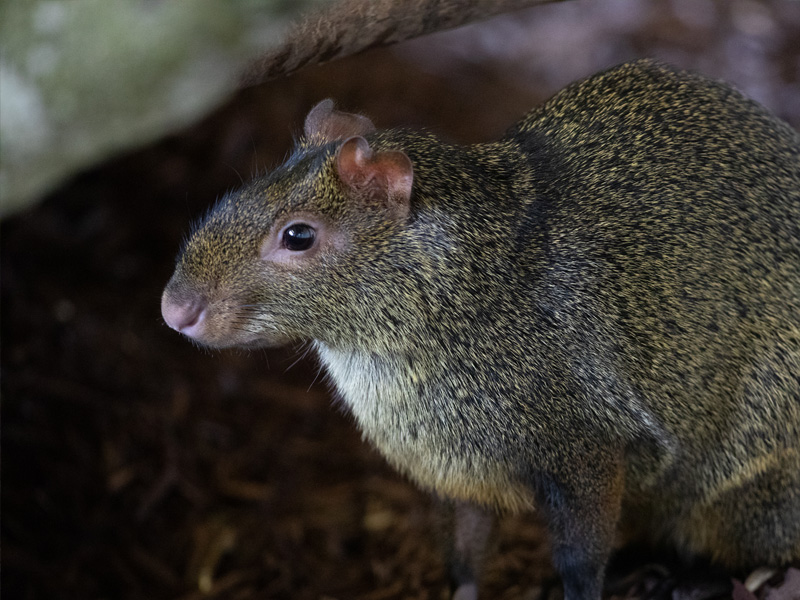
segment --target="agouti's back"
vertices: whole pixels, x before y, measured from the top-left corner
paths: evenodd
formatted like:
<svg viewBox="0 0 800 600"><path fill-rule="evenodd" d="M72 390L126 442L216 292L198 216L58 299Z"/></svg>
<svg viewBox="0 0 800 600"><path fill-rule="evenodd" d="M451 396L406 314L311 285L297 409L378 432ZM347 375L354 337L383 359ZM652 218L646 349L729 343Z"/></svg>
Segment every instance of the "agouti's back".
<svg viewBox="0 0 800 600"><path fill-rule="evenodd" d="M521 122L508 136L529 152L533 171L544 162L548 193L528 203L529 217L521 226L532 230L537 241L529 253L538 257L530 274L532 296L539 294L541 276L548 281L553 309L565 322L560 329L572 333L590 372L608 372L629 385L636 402L623 408L646 412L665 429L664 447L675 446L656 483L653 470L629 475L631 503L647 497L653 514L647 525L651 533L686 537L689 547L703 531L721 527L726 493L753 492L752 507L776 499L785 478L757 486L760 474L778 465L799 471L800 409L800 143L797 133L725 85L641 61L624 66L568 88ZM744 565L758 552L751 546L725 557ZM800 523L800 502L796 492L784 518ZM741 536L741 521L732 520L730 536ZM716 539L719 556L734 545Z"/></svg>
<svg viewBox="0 0 800 600"><path fill-rule="evenodd" d="M488 526L484 507L514 510L536 505L548 523L555 565L563 577L567 599L599 598L605 565L618 532L664 542L735 568L800 560L800 140L795 132L729 87L641 60L576 83L530 114L498 142L468 147L446 145L431 135L398 130L377 131L367 118L336 111L330 102L319 103L306 118L304 137L285 165L224 199L190 237L161 301L164 318L174 328L208 346L258 346L311 338L336 388L367 437L400 471L453 503L451 571L458 599L471 597Z"/></svg>

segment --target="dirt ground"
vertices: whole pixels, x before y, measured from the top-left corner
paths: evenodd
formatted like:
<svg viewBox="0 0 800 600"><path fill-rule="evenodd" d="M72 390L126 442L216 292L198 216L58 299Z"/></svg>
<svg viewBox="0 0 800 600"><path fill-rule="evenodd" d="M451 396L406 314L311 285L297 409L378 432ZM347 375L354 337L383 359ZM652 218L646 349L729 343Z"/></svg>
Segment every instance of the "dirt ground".
<svg viewBox="0 0 800 600"><path fill-rule="evenodd" d="M445 574L433 535L433 502L388 467L363 441L349 416L334 403L315 362L302 347L256 352L209 352L198 349L167 328L161 319L159 299L184 233L221 194L285 157L308 109L321 98L334 96L342 107L367 112L379 126L427 126L457 141L490 140L554 90L513 81L496 66L462 60L449 75L408 61L392 51L381 50L304 71L291 78L240 92L230 103L194 127L75 177L36 207L2 223L2 586L7 598L38 599L363 599L436 599L446 597ZM485 598L535 598L552 577L545 538L533 515L503 520L482 588ZM797 46L776 49L789 94L798 92ZM621 54L647 55L650 31L620 38ZM732 597L730 589L720 589L715 597Z"/></svg>

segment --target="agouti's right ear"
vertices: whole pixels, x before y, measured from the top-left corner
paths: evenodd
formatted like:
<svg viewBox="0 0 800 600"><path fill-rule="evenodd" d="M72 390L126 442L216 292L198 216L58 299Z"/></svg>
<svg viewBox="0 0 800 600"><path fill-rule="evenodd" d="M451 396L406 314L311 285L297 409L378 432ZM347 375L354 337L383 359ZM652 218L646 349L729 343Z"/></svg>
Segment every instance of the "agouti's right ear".
<svg viewBox="0 0 800 600"><path fill-rule="evenodd" d="M406 218L410 211L410 203L413 181L413 166L407 155L400 151L387 151L373 152L365 138L357 136L346 140L339 149L336 158L336 170L341 181L358 197L372 203L384 206L399 218Z"/></svg>
<svg viewBox="0 0 800 600"><path fill-rule="evenodd" d="M362 136L375 131L375 127L371 120L361 115L342 112L335 109L332 99L326 99L314 106L307 116L304 125L304 132L306 139L317 141L324 143L345 139L354 136Z"/></svg>

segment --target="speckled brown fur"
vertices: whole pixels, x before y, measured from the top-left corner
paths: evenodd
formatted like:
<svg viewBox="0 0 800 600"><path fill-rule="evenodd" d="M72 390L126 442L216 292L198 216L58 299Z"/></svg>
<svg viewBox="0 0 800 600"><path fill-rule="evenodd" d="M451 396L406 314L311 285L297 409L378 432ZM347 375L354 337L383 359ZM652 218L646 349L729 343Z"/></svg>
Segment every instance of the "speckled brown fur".
<svg viewBox="0 0 800 600"><path fill-rule="evenodd" d="M224 199L189 239L164 297L168 305L202 297L208 312L199 342L214 346L271 344L312 338L331 379L366 436L401 472L445 498L512 512L537 505L549 526L554 556L569 600L600 597L604 568L618 531L674 545L686 554L703 554L731 568L800 560L800 143L796 132L727 86L641 60L574 84L528 115L499 142L468 147L448 146L427 133L363 130L375 162L388 152L403 151L413 166L413 187L406 217L343 186L336 169L344 140L308 135L284 166ZM287 215L314 216L341 244L290 267L264 262L258 251ZM470 586L471 571L455 557L456 585Z"/></svg>

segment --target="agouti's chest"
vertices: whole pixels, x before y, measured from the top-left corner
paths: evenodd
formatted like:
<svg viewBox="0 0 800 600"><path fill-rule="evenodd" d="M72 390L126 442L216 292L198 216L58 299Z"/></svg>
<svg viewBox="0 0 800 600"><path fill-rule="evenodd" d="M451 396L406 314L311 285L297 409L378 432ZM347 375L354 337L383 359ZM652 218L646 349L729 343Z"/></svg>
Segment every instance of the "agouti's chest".
<svg viewBox="0 0 800 600"><path fill-rule="evenodd" d="M479 423L472 423L466 415L460 413L456 399L439 397L432 390L439 389L411 364L399 359L389 359L365 353L339 352L318 344L319 355L340 395L355 417L364 435L386 458L393 466L425 488L447 497L473 501L511 511L532 507L532 498L528 490L519 484L508 470L508 462L481 452L482 444L464 443L479 431L486 431ZM495 440L492 445L495 449L500 440Z"/></svg>

